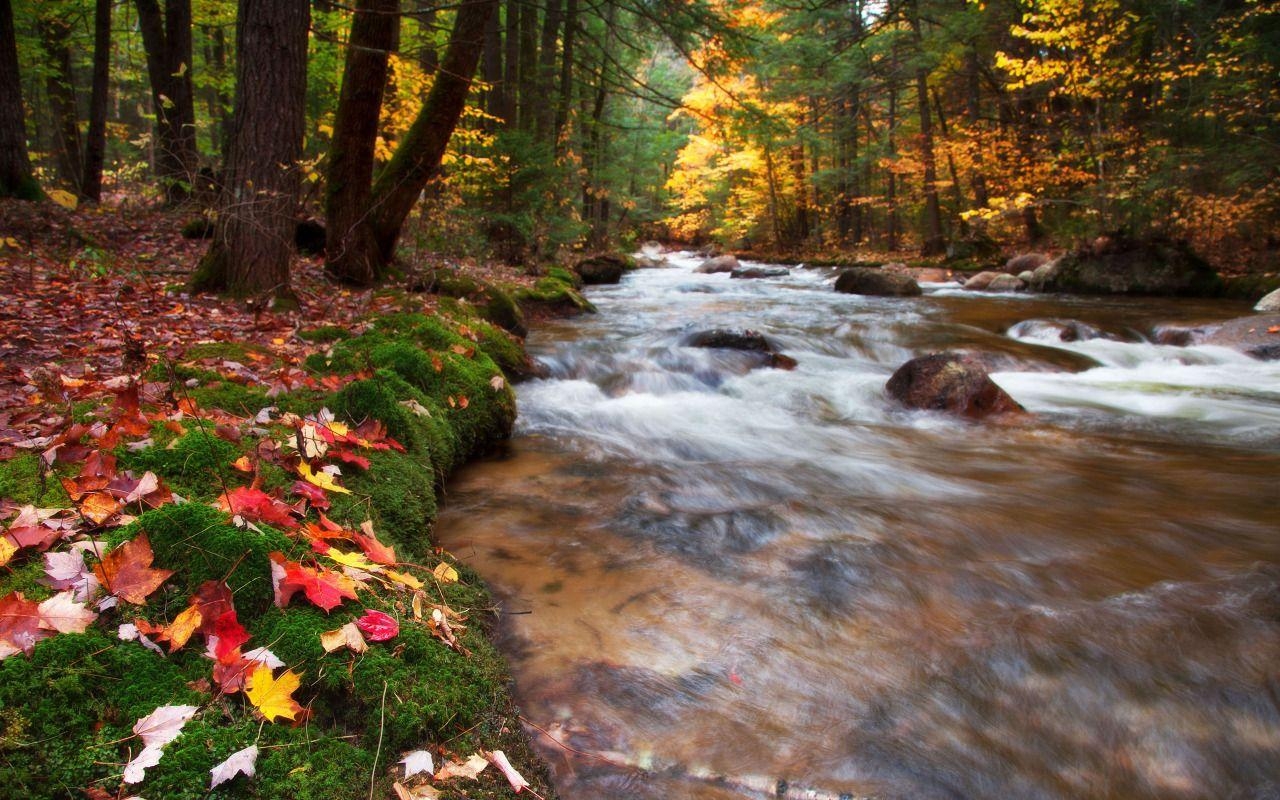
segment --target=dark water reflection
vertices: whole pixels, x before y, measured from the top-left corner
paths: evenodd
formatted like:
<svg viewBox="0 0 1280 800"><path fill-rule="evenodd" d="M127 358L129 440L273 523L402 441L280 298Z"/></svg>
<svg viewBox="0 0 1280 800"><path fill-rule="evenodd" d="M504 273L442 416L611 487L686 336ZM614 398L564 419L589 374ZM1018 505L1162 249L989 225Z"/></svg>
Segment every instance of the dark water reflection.
<svg viewBox="0 0 1280 800"><path fill-rule="evenodd" d="M812 797L955 798L1280 797L1280 368L1210 348L1170 348L1146 341L1161 323L1202 323L1242 313L1236 306L963 296L936 289L913 301L835 296L817 271L772 281L737 281L675 269L642 272L594 296L603 314L554 325L532 343L557 377L521 387L521 431L505 457L466 469L452 485L438 531L444 545L478 566L510 610L505 627L521 700L567 799ZM1005 358L996 379L1036 414L1029 425L973 425L897 409L882 396L887 374L912 355L955 345ZM727 358L677 345L690 330L711 326L761 329L801 364L795 371L744 370ZM1065 344L1020 321L1078 319L1110 336Z"/></svg>

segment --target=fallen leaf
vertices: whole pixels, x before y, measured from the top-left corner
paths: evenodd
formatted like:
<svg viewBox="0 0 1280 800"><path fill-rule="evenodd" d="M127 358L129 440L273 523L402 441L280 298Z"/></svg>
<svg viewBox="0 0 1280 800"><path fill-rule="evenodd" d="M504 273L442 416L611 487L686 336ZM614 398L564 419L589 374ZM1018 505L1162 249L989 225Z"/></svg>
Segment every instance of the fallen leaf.
<svg viewBox="0 0 1280 800"><path fill-rule="evenodd" d="M495 375L489 382L491 387L496 391L502 390L506 384L504 377L500 375Z"/></svg>
<svg viewBox="0 0 1280 800"><path fill-rule="evenodd" d="M335 630L321 633L320 638L322 646L326 653L332 653L344 647L358 654L366 652L369 647L359 629L354 622L350 622Z"/></svg>
<svg viewBox="0 0 1280 800"><path fill-rule="evenodd" d="M314 473L307 462L304 461L299 463L297 470L298 474L304 478L307 482L326 490L350 495L350 491L334 482L332 475L326 472Z"/></svg>
<svg viewBox="0 0 1280 800"><path fill-rule="evenodd" d="M443 796L439 790L429 785L422 785L410 788L405 786L398 782L394 782L392 786L398 800L437 800Z"/></svg>
<svg viewBox="0 0 1280 800"><path fill-rule="evenodd" d="M4 566L8 564L12 557L18 552L19 548L15 545L11 543L8 537L0 536L0 566Z"/></svg>
<svg viewBox="0 0 1280 800"><path fill-rule="evenodd" d="M310 568L297 563L285 560L282 554L276 552L271 554L272 564L272 576L276 605L284 609L297 591L303 591L308 600L327 612L341 605L345 599L356 599L355 582L350 578L336 571Z"/></svg>
<svg viewBox="0 0 1280 800"><path fill-rule="evenodd" d="M363 571L379 571L381 568L369 560L365 555L358 553L349 553L330 547L324 554L329 558L340 565Z"/></svg>
<svg viewBox="0 0 1280 800"><path fill-rule="evenodd" d="M190 705L168 705L159 707L150 714L138 720L133 727L133 732L141 738L145 748L126 764L123 777L124 783L136 783L142 781L146 769L159 763L163 748L180 734L183 727L194 715L198 708Z"/></svg>
<svg viewBox="0 0 1280 800"><path fill-rule="evenodd" d="M83 633L92 622L97 619L98 614L88 608L85 604L75 601L73 591L67 590L54 595L39 604L38 609L40 627L62 633Z"/></svg>
<svg viewBox="0 0 1280 800"><path fill-rule="evenodd" d="M274 721L278 716L294 721L303 708L292 698L292 693L300 687L300 676L287 669L277 678L273 677L272 668L260 664L250 675L246 695L253 706L259 710L268 721Z"/></svg>
<svg viewBox="0 0 1280 800"><path fill-rule="evenodd" d="M13 592L0 599L0 660L18 652L29 654L37 641L51 635L46 631L40 630L38 603L27 600L21 592Z"/></svg>
<svg viewBox="0 0 1280 800"><path fill-rule="evenodd" d="M370 641L377 642L389 640L397 636L399 632L399 625L397 620L384 612L370 609L366 609L364 615L357 619L354 624L367 636Z"/></svg>
<svg viewBox="0 0 1280 800"><path fill-rule="evenodd" d="M146 597L156 590L173 572L169 570L152 568L153 552L146 533L142 532L133 539L124 543L104 556L94 570L95 575L109 593L128 602L140 605L146 603Z"/></svg>
<svg viewBox="0 0 1280 800"><path fill-rule="evenodd" d="M424 772L434 774L434 763L431 754L425 750L415 750L408 753L398 762L405 767L405 779Z"/></svg>
<svg viewBox="0 0 1280 800"><path fill-rule="evenodd" d="M231 658L233 653L242 645L249 640L250 635L238 621L236 611L231 609L222 613L215 622L210 638L215 640L213 644L214 656L216 660L221 661Z"/></svg>
<svg viewBox="0 0 1280 800"><path fill-rule="evenodd" d="M305 481L300 480L294 482L290 490L293 494L304 498L314 507L319 509L326 510L330 508L330 503L324 491L318 487Z"/></svg>
<svg viewBox="0 0 1280 800"><path fill-rule="evenodd" d="M294 508L258 489L249 487L238 487L221 495L216 502L217 507L232 514L254 522L262 522L288 529L299 527L299 522L294 516L295 512Z"/></svg>
<svg viewBox="0 0 1280 800"><path fill-rule="evenodd" d="M246 473L254 473L254 468L252 463L247 455L242 455L231 464L232 467L237 470Z"/></svg>
<svg viewBox="0 0 1280 800"><path fill-rule="evenodd" d="M176 616L167 631L170 653L175 652L186 644L194 633L200 628L203 618L200 609L197 605L190 605Z"/></svg>
<svg viewBox="0 0 1280 800"><path fill-rule="evenodd" d="M256 762L259 750L255 744L234 753L222 762L211 768L211 790L240 774L250 777L255 776Z"/></svg>
<svg viewBox="0 0 1280 800"><path fill-rule="evenodd" d="M474 779L489 766L489 762L483 755L476 753L469 757L465 763L452 760L445 763L433 778L438 781L456 777Z"/></svg>
<svg viewBox="0 0 1280 800"><path fill-rule="evenodd" d="M422 589L424 585L421 581L412 575L391 570L385 570L382 575L395 582L414 590Z"/></svg>
<svg viewBox="0 0 1280 800"><path fill-rule="evenodd" d="M509 762L503 751L499 750L487 753L488 760L502 771L515 793L519 794L523 788L528 788L529 784Z"/></svg>
<svg viewBox="0 0 1280 800"><path fill-rule="evenodd" d="M445 562L442 562L435 567L432 573L439 582L444 583L456 583L459 579L459 575L456 569Z"/></svg>

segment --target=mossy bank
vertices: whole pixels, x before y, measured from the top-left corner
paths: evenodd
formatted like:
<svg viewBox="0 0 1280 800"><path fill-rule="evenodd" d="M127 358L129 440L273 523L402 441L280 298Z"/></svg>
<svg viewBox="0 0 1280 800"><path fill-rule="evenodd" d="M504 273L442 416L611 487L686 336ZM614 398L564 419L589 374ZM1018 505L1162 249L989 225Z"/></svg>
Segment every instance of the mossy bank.
<svg viewBox="0 0 1280 800"><path fill-rule="evenodd" d="M154 567L174 572L141 606L121 602L80 633L58 633L0 662L0 797L73 798L137 795L150 798L294 798L301 800L395 796L393 784L405 775L398 762L407 750L426 749L440 759L502 749L542 797L554 795L524 738L510 699L506 666L486 635L497 611L477 576L430 541L441 485L453 469L509 436L517 412L510 382L527 362L520 341L472 312L467 303L450 303L436 314L408 313L379 317L357 331L326 327L298 333L311 350L301 365L274 360L270 349L224 343L194 347L180 360L153 365L143 403L169 404L186 412L153 413L151 430L109 445L120 474L152 472L181 499L138 514L126 524L88 531L106 549L146 533L155 554ZM325 408L353 429L374 419L401 446L360 449L361 466L343 464L339 481L350 493L328 492L326 518L355 531L368 521L381 541L395 549L398 570L414 572L423 584L420 597L405 591L363 591L328 612L296 599L281 609L273 597L272 554L305 562L315 545L283 526L234 518L215 504L229 490L250 485L289 503L288 512L312 524L319 516L288 493L299 476L270 454L297 437L296 422ZM117 636L117 627L136 619L168 625L206 581L226 582L252 647L266 647L303 679L295 697L305 708L297 723L265 722L241 693L224 694L210 684L211 660L196 643L163 655ZM48 471L38 451L0 462L0 500L49 508L73 506L59 479L76 477L81 463L57 463ZM200 708L139 784L121 785L122 766L142 747L131 726L159 706L186 703ZM357 655L345 649L327 654L318 635L354 621L371 608L401 619L399 634ZM17 591L37 603L51 596L41 553L22 550L0 569L0 598ZM489 768L476 779L441 782L435 787L445 799L515 796L498 769ZM254 777L239 776L210 790L210 769L233 753L256 743L260 753ZM454 647L413 619L422 601L458 612ZM94 415L110 424L119 407L109 396L81 413L86 432L75 445L93 448Z"/></svg>

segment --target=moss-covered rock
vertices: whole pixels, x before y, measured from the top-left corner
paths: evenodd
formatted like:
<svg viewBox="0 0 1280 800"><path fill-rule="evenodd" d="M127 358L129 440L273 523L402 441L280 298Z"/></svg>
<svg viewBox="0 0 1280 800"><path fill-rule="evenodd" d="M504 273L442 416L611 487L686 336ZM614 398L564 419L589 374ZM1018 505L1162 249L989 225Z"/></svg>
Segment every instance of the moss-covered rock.
<svg viewBox="0 0 1280 800"><path fill-rule="evenodd" d="M440 476L421 458L392 451L369 453L370 466L368 470L349 469L344 477L344 484L353 494L332 497L332 517L355 527L365 520L372 519L380 540L396 547L399 559L416 562L431 550L427 534L437 515L436 489Z"/></svg>
<svg viewBox="0 0 1280 800"><path fill-rule="evenodd" d="M237 446L214 435L212 424L191 429L167 446L156 445L139 451L121 450L119 456L121 467L140 472L150 470L160 475L173 490L186 498L211 499L219 495L231 479L231 465L242 453Z"/></svg>

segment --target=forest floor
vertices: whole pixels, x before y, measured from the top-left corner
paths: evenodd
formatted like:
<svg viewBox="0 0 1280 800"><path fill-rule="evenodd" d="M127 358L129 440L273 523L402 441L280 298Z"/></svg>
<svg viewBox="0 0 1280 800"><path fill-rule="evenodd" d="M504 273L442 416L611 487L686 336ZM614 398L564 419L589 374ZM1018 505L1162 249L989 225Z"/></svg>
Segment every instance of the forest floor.
<svg viewBox="0 0 1280 800"><path fill-rule="evenodd" d="M531 286L535 279L513 266L423 255L398 283L374 289L352 289L334 284L324 273L322 258L297 256L292 271L292 287L301 304L298 310L273 313L250 302L187 293L185 284L209 244L204 240L183 238L179 231L194 212L112 208L67 210L50 203L0 201L0 446L40 410L26 407L53 363L62 375L110 377L141 365L138 359L174 359L192 344L227 341L259 344L289 364L299 364L321 346L295 335L301 329L331 324L357 332L378 312L412 310L432 312L437 296L410 290L419 271L443 266L479 281Z"/></svg>

